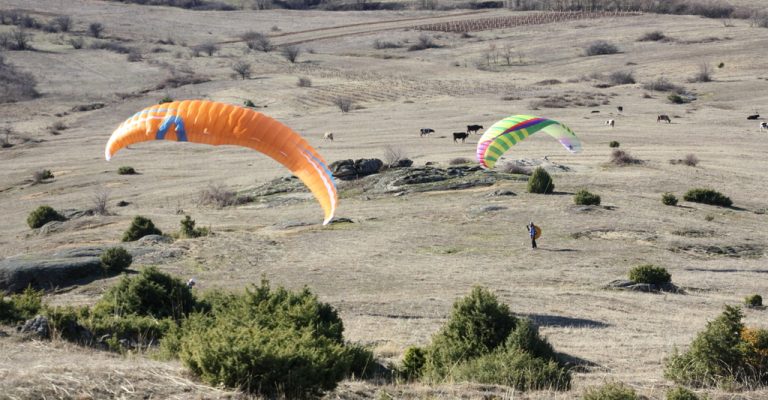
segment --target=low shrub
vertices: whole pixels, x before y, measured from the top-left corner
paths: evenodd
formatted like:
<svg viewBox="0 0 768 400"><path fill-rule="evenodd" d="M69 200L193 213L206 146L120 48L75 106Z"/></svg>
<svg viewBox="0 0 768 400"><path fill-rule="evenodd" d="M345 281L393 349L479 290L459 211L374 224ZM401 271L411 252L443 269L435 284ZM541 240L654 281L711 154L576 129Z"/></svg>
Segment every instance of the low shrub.
<svg viewBox="0 0 768 400"><path fill-rule="evenodd" d="M420 35L417 43L413 45L409 46L408 51L418 51L433 48L439 48L442 46L437 45L432 37L425 34Z"/></svg>
<svg viewBox="0 0 768 400"><path fill-rule="evenodd" d="M247 47L252 50L260 51L265 52L269 52L273 50L274 46L271 42L271 40L268 35L258 32L248 32L242 36L246 43Z"/></svg>
<svg viewBox="0 0 768 400"><path fill-rule="evenodd" d="M196 238L202 236L207 236L211 231L207 228L195 228L195 221L191 219L190 215L185 215L185 218L180 222L181 226L179 233L179 237L190 238Z"/></svg>
<svg viewBox="0 0 768 400"><path fill-rule="evenodd" d="M712 69L708 63L702 63L699 68L699 71L693 77L688 80L691 82L712 82Z"/></svg>
<svg viewBox="0 0 768 400"><path fill-rule="evenodd" d="M35 229L41 227L49 222L56 221L64 221L67 219L51 207L46 205L42 205L37 208L30 213L27 218L27 223L30 228Z"/></svg>
<svg viewBox="0 0 768 400"><path fill-rule="evenodd" d="M408 379L414 379L418 378L422 375L426 360L425 350L420 347L414 346L407 348L404 354L401 370L402 374Z"/></svg>
<svg viewBox="0 0 768 400"><path fill-rule="evenodd" d="M297 292L291 292L283 288L272 289L266 281L241 295L212 295L207 298L211 312L194 314L184 321L176 342L181 360L195 374L211 385L224 385L268 397L283 396L290 398L301 398L317 396L336 387L337 383L351 374L357 360L368 359L359 350L345 345L342 337L343 325L336 310L330 305L321 302L307 289Z"/></svg>
<svg viewBox="0 0 768 400"><path fill-rule="evenodd" d="M120 166L117 171L119 175L132 175L137 174L136 170L133 167L129 166Z"/></svg>
<svg viewBox="0 0 768 400"><path fill-rule="evenodd" d="M681 386L677 386L667 391L666 396L666 400L699 400L699 397L695 393L688 389Z"/></svg>
<svg viewBox="0 0 768 400"><path fill-rule="evenodd" d="M662 194L662 203L669 206L676 206L678 202L678 201L677 197L673 194L668 192Z"/></svg>
<svg viewBox="0 0 768 400"><path fill-rule="evenodd" d="M745 304L749 307L762 307L762 297L758 294L752 294L754 295L747 296L745 299Z"/></svg>
<svg viewBox="0 0 768 400"><path fill-rule="evenodd" d="M27 288L21 293L11 295L5 298L3 292L0 292L0 322L5 323L14 324L35 317L39 312L42 306L42 298L43 292L34 290L31 288Z"/></svg>
<svg viewBox="0 0 768 400"><path fill-rule="evenodd" d="M617 141L612 141L609 143L609 147L612 148L616 148L620 147L620 143Z"/></svg>
<svg viewBox="0 0 768 400"><path fill-rule="evenodd" d="M222 185L218 184L211 184L206 188L201 191L198 197L198 203L201 205L211 205L218 208L243 204L253 200L248 196L240 195L234 191L229 189Z"/></svg>
<svg viewBox="0 0 768 400"><path fill-rule="evenodd" d="M636 283L642 283L658 285L672 282L671 281L671 276L665 268L656 266L650 264L646 264L632 268L629 273L629 279Z"/></svg>
<svg viewBox="0 0 768 400"><path fill-rule="evenodd" d="M693 154L687 154L685 158L683 160L683 164L687 166L695 167L699 164L699 159Z"/></svg>
<svg viewBox="0 0 768 400"><path fill-rule="evenodd" d="M555 186L551 177L542 167L537 167L533 172L529 178L527 186L528 193L548 194L553 192Z"/></svg>
<svg viewBox="0 0 768 400"><path fill-rule="evenodd" d="M641 164L642 162L641 160L634 158L631 154L624 150L614 149L611 155L611 163L615 165L624 166L624 165Z"/></svg>
<svg viewBox="0 0 768 400"><path fill-rule="evenodd" d="M300 77L297 82L297 86L302 87L310 87L312 86L312 82L310 78L306 77Z"/></svg>
<svg viewBox="0 0 768 400"><path fill-rule="evenodd" d="M667 98L671 103L676 104L685 104L690 102L691 100L690 98L686 96L682 96L676 93L672 93L667 96Z"/></svg>
<svg viewBox="0 0 768 400"><path fill-rule="evenodd" d="M342 96L341 96L334 99L333 102L340 110L341 111L345 113L350 111L351 110L354 103L354 102L350 97Z"/></svg>
<svg viewBox="0 0 768 400"><path fill-rule="evenodd" d="M290 46L283 47L281 53L284 57L287 60L292 63L295 63L298 57L301 53L301 47L293 45L288 45Z"/></svg>
<svg viewBox="0 0 768 400"><path fill-rule="evenodd" d="M732 204L732 200L723 194L712 189L702 188L698 188L694 189L690 189L684 196L684 200L693 202L726 207L730 207Z"/></svg>
<svg viewBox="0 0 768 400"><path fill-rule="evenodd" d="M50 170L46 169L42 169L44 170L39 170L34 172L33 175L33 182L36 184L48 179L53 179L54 177L53 173Z"/></svg>
<svg viewBox="0 0 768 400"><path fill-rule="evenodd" d="M637 400L639 399L634 389L621 382L610 382L599 386L589 387L584 392L582 396L582 400Z"/></svg>
<svg viewBox="0 0 768 400"><path fill-rule="evenodd" d="M129 228L124 233L122 240L124 242L135 241L147 235L162 235L162 232L157 228L151 220L142 216L135 216Z"/></svg>
<svg viewBox="0 0 768 400"><path fill-rule="evenodd" d="M540 390L570 390L571 375L567 370L559 366L557 362L536 357L523 350L505 349L487 354L458 365L452 375L453 380L475 382L485 384L505 385L521 391Z"/></svg>
<svg viewBox="0 0 768 400"><path fill-rule="evenodd" d="M169 96L166 96L164 97L158 101L158 104L162 104L169 103L174 101L174 99Z"/></svg>
<svg viewBox="0 0 768 400"><path fill-rule="evenodd" d="M392 42L379 39L375 39L377 40L374 40L373 45L374 49L383 49L400 48L404 46L401 43L397 42Z"/></svg>
<svg viewBox="0 0 768 400"><path fill-rule="evenodd" d="M638 40L639 41L661 41L667 39L667 38L663 32L656 30L658 31L654 31L648 32L642 35Z"/></svg>
<svg viewBox="0 0 768 400"><path fill-rule="evenodd" d="M39 93L36 89L37 81L33 75L29 73L21 71L11 64L6 63L4 56L0 52L0 104L17 102L31 99L39 97Z"/></svg>
<svg viewBox="0 0 768 400"><path fill-rule="evenodd" d="M113 247L105 250L100 257L102 267L107 274L119 274L130 266L133 260L132 255L122 247Z"/></svg>
<svg viewBox="0 0 768 400"><path fill-rule="evenodd" d="M574 203L578 205L599 205L601 201L600 195L595 195L584 189L577 192L574 196Z"/></svg>
<svg viewBox="0 0 768 400"><path fill-rule="evenodd" d="M506 163L501 167L501 171L505 173L513 174L517 174L529 176L532 174L532 171L528 168L524 166L520 166L514 163Z"/></svg>
<svg viewBox="0 0 768 400"><path fill-rule="evenodd" d="M588 56L604 55L615 54L619 52L618 47L606 41L602 40L598 40L593 42L585 48L585 55Z"/></svg>
<svg viewBox="0 0 768 400"><path fill-rule="evenodd" d="M768 376L764 373L768 367L765 363L765 357L756 357L759 351L768 351L768 331L747 329L742 323L743 315L740 308L726 305L723 313L714 320L707 323L706 328L697 334L686 352L680 353L676 350L665 362L665 377L681 385L700 387L711 387L723 384L741 384L748 388L768 383ZM758 343L757 339L764 336L765 343Z"/></svg>
<svg viewBox="0 0 768 400"><path fill-rule="evenodd" d="M244 106L246 107L255 108L256 106L254 102L249 99L246 99L244 102Z"/></svg>
<svg viewBox="0 0 768 400"><path fill-rule="evenodd" d="M643 84L643 88L646 90L665 92L671 91L676 93L680 93L684 92L684 88L681 87L672 83L664 77L660 77L653 81Z"/></svg>
<svg viewBox="0 0 768 400"><path fill-rule="evenodd" d="M473 160L465 157L459 157L457 158L453 158L449 161L449 165L453 166L469 164L473 163Z"/></svg>

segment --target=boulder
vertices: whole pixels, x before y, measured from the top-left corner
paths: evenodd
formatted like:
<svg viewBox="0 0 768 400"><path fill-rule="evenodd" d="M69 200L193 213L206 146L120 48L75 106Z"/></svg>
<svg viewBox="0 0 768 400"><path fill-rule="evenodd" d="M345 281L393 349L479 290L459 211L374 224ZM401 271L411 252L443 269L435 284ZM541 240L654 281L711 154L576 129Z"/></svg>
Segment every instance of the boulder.
<svg viewBox="0 0 768 400"><path fill-rule="evenodd" d="M359 159L355 160L349 159L336 161L330 164L329 168L334 176L335 177L342 180L349 180L356 179L379 172L384 165L382 160L373 158L375 159Z"/></svg>
<svg viewBox="0 0 768 400"><path fill-rule="evenodd" d="M0 290L10 292L19 292L28 287L47 290L73 285L78 281L89 278L93 279L103 274L99 257L90 255L76 256L61 256L51 255L43 258L33 258L25 257L4 259L0 261Z"/></svg>
<svg viewBox="0 0 768 400"><path fill-rule="evenodd" d="M405 168L410 167L413 165L413 161L409 159L401 159L389 165L389 168Z"/></svg>
<svg viewBox="0 0 768 400"><path fill-rule="evenodd" d="M36 336L41 339L45 339L50 338L50 327L48 319L43 316L39 315L34 318L26 321L19 330L23 333L31 335Z"/></svg>

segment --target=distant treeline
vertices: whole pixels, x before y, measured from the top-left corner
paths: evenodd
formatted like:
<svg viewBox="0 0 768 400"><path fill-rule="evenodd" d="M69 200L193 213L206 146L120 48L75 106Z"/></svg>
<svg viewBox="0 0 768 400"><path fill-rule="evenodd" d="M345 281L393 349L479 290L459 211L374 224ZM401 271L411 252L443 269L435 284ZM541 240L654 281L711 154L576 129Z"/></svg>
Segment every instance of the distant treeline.
<svg viewBox="0 0 768 400"><path fill-rule="evenodd" d="M752 10L744 9L738 9L726 2L715 0L507 0L509 8L517 10L540 10L563 11L612 11L616 10L627 11L638 11L665 14L692 15L698 15L710 18L749 18Z"/></svg>
<svg viewBox="0 0 768 400"><path fill-rule="evenodd" d="M196 10L222 10L224 11L237 10L238 8L232 5L212 0L111 0L116 2L140 4L142 5L163 6L168 6Z"/></svg>

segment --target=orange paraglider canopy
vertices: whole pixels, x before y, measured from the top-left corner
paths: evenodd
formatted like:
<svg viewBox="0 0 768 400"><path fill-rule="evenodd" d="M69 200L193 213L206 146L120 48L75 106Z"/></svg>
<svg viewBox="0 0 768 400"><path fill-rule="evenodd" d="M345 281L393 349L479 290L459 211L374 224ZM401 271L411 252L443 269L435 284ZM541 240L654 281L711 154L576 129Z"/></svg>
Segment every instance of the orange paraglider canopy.
<svg viewBox="0 0 768 400"><path fill-rule="evenodd" d="M329 223L333 217L338 200L337 190L331 173L322 157L299 134L280 122L256 111L224 103L202 100L186 100L155 105L141 110L125 121L113 132L106 146L105 157L109 161L115 153L126 146L139 142L156 140L185 141L213 145L235 145L251 148L265 154L285 166L308 187L322 207L325 214L324 224Z"/></svg>

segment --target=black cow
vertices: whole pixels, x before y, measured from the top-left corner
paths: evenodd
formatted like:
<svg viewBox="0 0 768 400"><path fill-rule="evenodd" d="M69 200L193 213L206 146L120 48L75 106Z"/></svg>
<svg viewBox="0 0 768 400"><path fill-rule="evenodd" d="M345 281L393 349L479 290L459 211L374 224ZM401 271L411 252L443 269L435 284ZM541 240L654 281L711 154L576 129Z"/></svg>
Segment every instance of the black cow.
<svg viewBox="0 0 768 400"><path fill-rule="evenodd" d="M667 123L671 123L671 120L669 116L667 115L658 115L657 119L657 123L662 121L666 121Z"/></svg>
<svg viewBox="0 0 768 400"><path fill-rule="evenodd" d="M428 128L421 128L420 131L420 135L421 137L426 136L430 134L435 132L434 129Z"/></svg>
<svg viewBox="0 0 768 400"><path fill-rule="evenodd" d="M753 114L755 115L751 115L746 118L749 120L756 120L761 117L760 116L759 114Z"/></svg>
<svg viewBox="0 0 768 400"><path fill-rule="evenodd" d="M623 106L618 106L617 109L619 112L623 112Z"/></svg>
<svg viewBox="0 0 768 400"><path fill-rule="evenodd" d="M467 128L467 133L473 132L477 134L480 129L483 129L483 126L481 125L468 125Z"/></svg>
<svg viewBox="0 0 768 400"><path fill-rule="evenodd" d="M467 132L454 132L453 135L453 141L456 142L457 142L458 139L461 139L462 143L464 143L466 138L467 138L471 135Z"/></svg>

